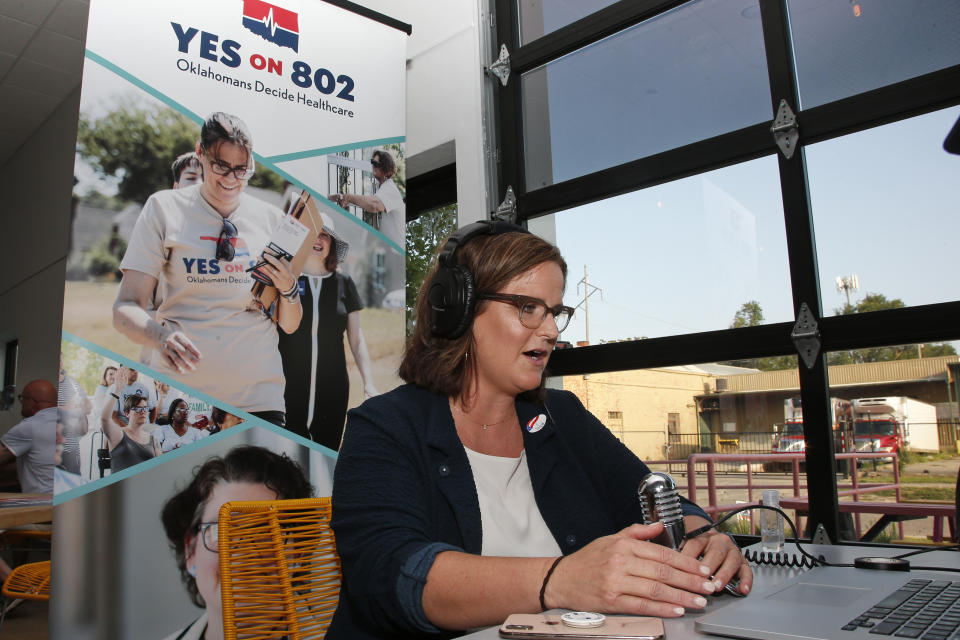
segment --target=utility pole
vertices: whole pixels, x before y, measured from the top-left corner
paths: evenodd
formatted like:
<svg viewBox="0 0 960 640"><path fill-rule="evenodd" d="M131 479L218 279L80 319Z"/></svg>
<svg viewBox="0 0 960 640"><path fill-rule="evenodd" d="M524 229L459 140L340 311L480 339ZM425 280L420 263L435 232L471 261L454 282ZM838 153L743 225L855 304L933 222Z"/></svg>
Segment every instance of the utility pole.
<svg viewBox="0 0 960 640"><path fill-rule="evenodd" d="M603 298L602 289L590 284L588 278L587 266L584 264L584 277L578 282L577 289L578 295L580 291L580 285L583 284L584 298L576 305L575 309L580 308L581 304L584 308L585 332L585 338L588 345L590 344L589 321L589 305L588 301L590 296L597 292L601 294L601 301Z"/></svg>
<svg viewBox="0 0 960 640"><path fill-rule="evenodd" d="M844 292L846 296L847 309L850 307L850 290L856 291L859 290L859 281L858 276L855 274L847 277L836 277L835 281L836 283L836 288L838 292Z"/></svg>

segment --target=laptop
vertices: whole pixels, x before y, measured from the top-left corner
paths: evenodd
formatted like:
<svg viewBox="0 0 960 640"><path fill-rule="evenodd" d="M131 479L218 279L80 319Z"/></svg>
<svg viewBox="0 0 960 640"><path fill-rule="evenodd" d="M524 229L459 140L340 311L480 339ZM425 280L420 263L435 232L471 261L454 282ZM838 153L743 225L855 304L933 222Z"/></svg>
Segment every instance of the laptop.
<svg viewBox="0 0 960 640"><path fill-rule="evenodd" d="M884 571L831 567L817 567L768 589L732 602L697 619L694 626L699 632L753 640L870 640L935 637L940 636L949 640L960 637L960 573L931 571Z"/></svg>

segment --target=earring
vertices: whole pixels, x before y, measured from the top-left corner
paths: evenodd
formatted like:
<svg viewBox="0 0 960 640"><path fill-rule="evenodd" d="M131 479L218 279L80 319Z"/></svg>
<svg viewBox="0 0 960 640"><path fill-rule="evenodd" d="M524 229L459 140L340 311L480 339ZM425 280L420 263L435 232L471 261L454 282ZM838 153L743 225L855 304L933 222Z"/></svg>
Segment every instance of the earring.
<svg viewBox="0 0 960 640"><path fill-rule="evenodd" d="M188 574L192 577L196 578L197 570L196 565L192 565L186 570L188 570Z"/></svg>

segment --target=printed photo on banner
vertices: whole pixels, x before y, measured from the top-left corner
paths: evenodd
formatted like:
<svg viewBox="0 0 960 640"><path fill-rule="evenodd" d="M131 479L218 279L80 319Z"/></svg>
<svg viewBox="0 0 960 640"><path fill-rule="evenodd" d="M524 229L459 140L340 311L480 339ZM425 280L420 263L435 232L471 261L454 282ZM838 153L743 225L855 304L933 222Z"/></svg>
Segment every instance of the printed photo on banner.
<svg viewBox="0 0 960 640"><path fill-rule="evenodd" d="M74 586L55 588L56 607L51 607L50 638L141 638L152 640L176 637L185 630L192 629L196 638L222 637L221 576L219 561L219 508L224 502L250 500L294 500L331 495L333 460L319 451L293 442L280 433L259 427L238 428L217 439L206 440L161 464L151 464L142 472L55 506L55 523L70 523L69 535L58 536L51 561L61 584ZM264 584L279 572L267 549L263 555Z"/></svg>
<svg viewBox="0 0 960 640"><path fill-rule="evenodd" d="M92 0L81 101L75 174L76 185L64 310L64 332L99 347L103 353L141 362L143 374L174 379L184 392L210 397L244 417L256 416L335 451L339 446L347 409L399 383L396 372L404 339L404 254L403 33L326 3L278 5L256 1L192 3L178 1L138 10L116 0ZM149 57L128 56L122 41L129 37L106 26L134 15L144 31L137 34L137 48L152 51ZM372 39L400 56L377 61L353 54ZM306 197L316 212L308 225L287 215ZM266 285L272 296L265 306L258 292Z"/></svg>
<svg viewBox="0 0 960 640"><path fill-rule="evenodd" d="M243 423L244 418L143 373L140 367L115 361L83 346L64 340L62 344L59 389L58 461L55 470L54 494L60 494L140 463L200 441L209 436Z"/></svg>

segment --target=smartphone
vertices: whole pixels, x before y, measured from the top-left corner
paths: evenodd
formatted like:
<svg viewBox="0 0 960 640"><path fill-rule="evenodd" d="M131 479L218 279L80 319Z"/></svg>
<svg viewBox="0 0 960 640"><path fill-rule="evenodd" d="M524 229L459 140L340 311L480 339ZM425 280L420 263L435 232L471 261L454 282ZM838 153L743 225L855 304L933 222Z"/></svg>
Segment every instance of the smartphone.
<svg viewBox="0 0 960 640"><path fill-rule="evenodd" d="M561 614L540 613L542 614L513 614L500 626L499 633L502 638L546 640L594 640L598 639L615 640L661 640L665 637L663 623L661 618L629 616L607 616L603 626L591 628L576 628L565 625L561 620Z"/></svg>

